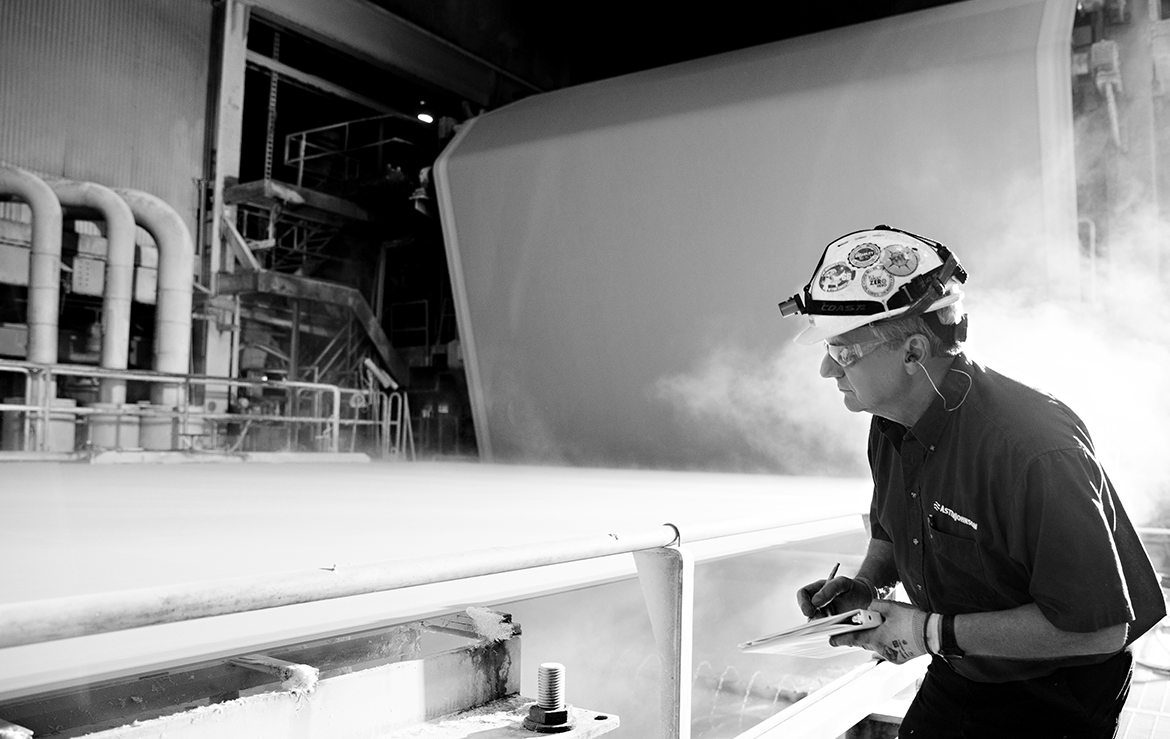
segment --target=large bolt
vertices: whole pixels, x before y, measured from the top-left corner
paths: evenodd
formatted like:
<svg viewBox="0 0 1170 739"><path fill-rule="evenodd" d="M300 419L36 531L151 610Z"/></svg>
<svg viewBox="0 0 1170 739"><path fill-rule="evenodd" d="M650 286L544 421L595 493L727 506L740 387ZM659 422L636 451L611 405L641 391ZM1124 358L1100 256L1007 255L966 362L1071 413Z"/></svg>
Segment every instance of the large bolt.
<svg viewBox="0 0 1170 739"><path fill-rule="evenodd" d="M559 663L544 663L539 666L538 677L537 704L542 708L549 710L557 710L563 708L565 702L564 665Z"/></svg>
<svg viewBox="0 0 1170 739"><path fill-rule="evenodd" d="M573 722L570 716L570 707L565 702L564 665L559 663L544 663L539 666L538 677L537 702L530 707L528 717L523 720L523 728L540 733L556 733L567 732L573 728Z"/></svg>

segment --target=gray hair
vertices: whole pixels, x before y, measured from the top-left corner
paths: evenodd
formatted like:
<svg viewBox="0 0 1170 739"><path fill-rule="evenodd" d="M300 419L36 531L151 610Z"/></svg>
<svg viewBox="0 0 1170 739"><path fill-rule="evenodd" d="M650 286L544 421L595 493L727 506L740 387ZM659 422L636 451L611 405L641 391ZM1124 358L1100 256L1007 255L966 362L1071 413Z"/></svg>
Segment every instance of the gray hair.
<svg viewBox="0 0 1170 739"><path fill-rule="evenodd" d="M958 325L966 317L961 299L932 313L908 317L896 317L869 325L876 337L885 341L887 345L895 345L916 334L924 335L927 339L933 356L954 356L962 351L962 341L956 339L953 331L946 330L942 331L945 337L939 335L939 327ZM931 315L930 321L926 319L926 315Z"/></svg>

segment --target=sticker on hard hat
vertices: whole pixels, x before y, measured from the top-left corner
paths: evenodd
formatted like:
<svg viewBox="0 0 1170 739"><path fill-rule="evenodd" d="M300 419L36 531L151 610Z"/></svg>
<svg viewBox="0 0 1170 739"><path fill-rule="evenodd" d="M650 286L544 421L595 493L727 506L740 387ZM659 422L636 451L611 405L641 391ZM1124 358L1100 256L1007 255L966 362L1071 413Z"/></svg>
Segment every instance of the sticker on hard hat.
<svg viewBox="0 0 1170 739"><path fill-rule="evenodd" d="M855 276L856 272L843 262L838 262L825 267L820 276L818 282L819 288L825 292L835 292L845 288L852 282Z"/></svg>
<svg viewBox="0 0 1170 739"><path fill-rule="evenodd" d="M871 242L867 242L854 247L850 252L848 258L849 263L854 267L861 268L867 267L874 264L881 257L881 250L879 246Z"/></svg>
<svg viewBox="0 0 1170 739"><path fill-rule="evenodd" d="M894 244L886 247L883 251L881 265L890 273L897 276L906 276L911 274L918 268L919 258L914 248L908 245Z"/></svg>
<svg viewBox="0 0 1170 739"><path fill-rule="evenodd" d="M861 281L863 290L869 295L875 297L883 297L890 293L894 286L894 277L883 267L879 265L870 268L863 273Z"/></svg>

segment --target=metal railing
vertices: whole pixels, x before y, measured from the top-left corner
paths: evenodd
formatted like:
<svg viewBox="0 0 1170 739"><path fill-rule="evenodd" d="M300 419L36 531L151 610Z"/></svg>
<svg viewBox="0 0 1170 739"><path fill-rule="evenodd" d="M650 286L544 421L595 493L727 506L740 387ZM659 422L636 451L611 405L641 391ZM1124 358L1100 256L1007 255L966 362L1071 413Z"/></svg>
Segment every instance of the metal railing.
<svg viewBox="0 0 1170 739"><path fill-rule="evenodd" d="M803 525L845 521L845 517L759 517L713 522L683 531L671 524L635 530L425 557L226 580L74 596L22 603L0 604L0 649L4 648L176 622L389 591L626 554L633 554L662 665L660 736L666 739L689 739L691 716L692 635L694 612L694 556L691 543L743 536L733 543L737 555L769 549L789 539L781 532ZM756 737L788 736L791 720L817 727L837 725L856 714L855 722L917 678L921 669L902 670L893 664L872 662L810 696L810 702L780 714L742 735ZM846 695L842 689L855 680L863 692ZM795 736L838 736L815 728L813 735L799 732Z"/></svg>
<svg viewBox="0 0 1170 739"><path fill-rule="evenodd" d="M305 181L306 164L310 175L325 183L335 183L355 180L376 170L389 161L382 150L388 144L414 146L413 142L391 132L404 128L417 129L426 126L416 119L400 113L392 113L339 123L288 134L285 139L284 163L297 171L296 182L297 186L311 186L318 183Z"/></svg>
<svg viewBox="0 0 1170 739"><path fill-rule="evenodd" d="M378 398L381 404L379 421L382 425L382 457L403 457L409 459L415 459L415 445L410 413L408 396L403 392L397 391L389 394L381 393Z"/></svg>
<svg viewBox="0 0 1170 739"><path fill-rule="evenodd" d="M180 429L191 429L204 422L266 422L317 427L314 437L322 440L322 451L338 453L340 449L342 395L367 392L321 383L280 380L243 379L193 375L178 375L140 370L111 370L89 366L60 364L46 365L17 360L0 360L0 372L19 374L25 376L25 395L23 404L0 403L0 411L24 412L24 451L47 451L48 434L53 417L98 415L120 417L136 416L142 419L170 419L172 423L171 449L181 449ZM57 378L74 377L131 381L181 387L178 406L169 408L148 404L115 408L65 407L55 404ZM325 415L306 416L253 413L216 413L196 408L190 403L191 389L197 386L245 387L262 390L283 390L292 398L291 407L297 407L300 393L314 393L315 408L321 406L320 397L327 394L330 399ZM376 424L376 421L359 421L359 424Z"/></svg>
<svg viewBox="0 0 1170 739"><path fill-rule="evenodd" d="M25 361L0 359L0 373L18 374L24 378L25 391L22 403L0 403L0 412L19 413L20 451L45 452L73 452L75 444L66 449L50 449L49 444L54 423L70 425L80 419L89 420L90 442L94 423L98 419L114 428L114 449L123 450L131 445L122 443L127 424L159 424L171 427L168 449L195 450L195 437L210 437L210 445L201 448L210 451L223 443L229 453L239 451L252 427L310 428L317 452L337 453L342 450L342 426L351 430L349 452L355 451L359 428L370 429L370 449L376 449L381 456L413 460L416 454L406 391L383 392L370 383L364 388L349 388L327 383L276 379L242 379L192 375L181 375L135 370L113 370L81 365L45 365ZM172 409L147 403L137 404L58 405L56 393L57 378L76 377L98 380L136 381L179 387L178 405ZM254 412L213 412L190 402L192 387L212 386L284 391L290 413L280 414ZM218 431L221 424L238 428L234 443ZM302 406L307 392L311 410L306 416L297 412ZM344 414L343 407L353 409L352 418ZM93 451L92 444L86 443L82 447Z"/></svg>
<svg viewBox="0 0 1170 739"><path fill-rule="evenodd" d="M0 604L0 649L150 626L376 593L627 554L633 555L662 664L660 738L690 739L694 574L694 544L740 536L733 550L740 555L766 550L791 539L784 533L800 526L845 519L783 515L716 521L684 529L671 524L625 531L416 558L215 581L65 597L20 603ZM740 739L838 736L872 709L911 684L923 673L921 659L903 666L874 661L861 666L740 735ZM1170 529L1140 529L1144 541L1170 542ZM598 576L597 582L608 581L609 574Z"/></svg>

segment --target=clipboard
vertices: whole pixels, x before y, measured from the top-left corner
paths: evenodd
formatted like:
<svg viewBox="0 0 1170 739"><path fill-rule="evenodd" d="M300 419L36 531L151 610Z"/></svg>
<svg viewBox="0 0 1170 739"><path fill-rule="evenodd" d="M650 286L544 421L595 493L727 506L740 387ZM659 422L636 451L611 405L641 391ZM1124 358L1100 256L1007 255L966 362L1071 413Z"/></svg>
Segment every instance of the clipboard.
<svg viewBox="0 0 1170 739"><path fill-rule="evenodd" d="M828 637L839 634L874 628L882 624L882 617L878 612L862 609L855 609L850 611L813 620L763 637L739 644L737 648L746 653L772 654L821 658L841 654L840 648L830 646Z"/></svg>

